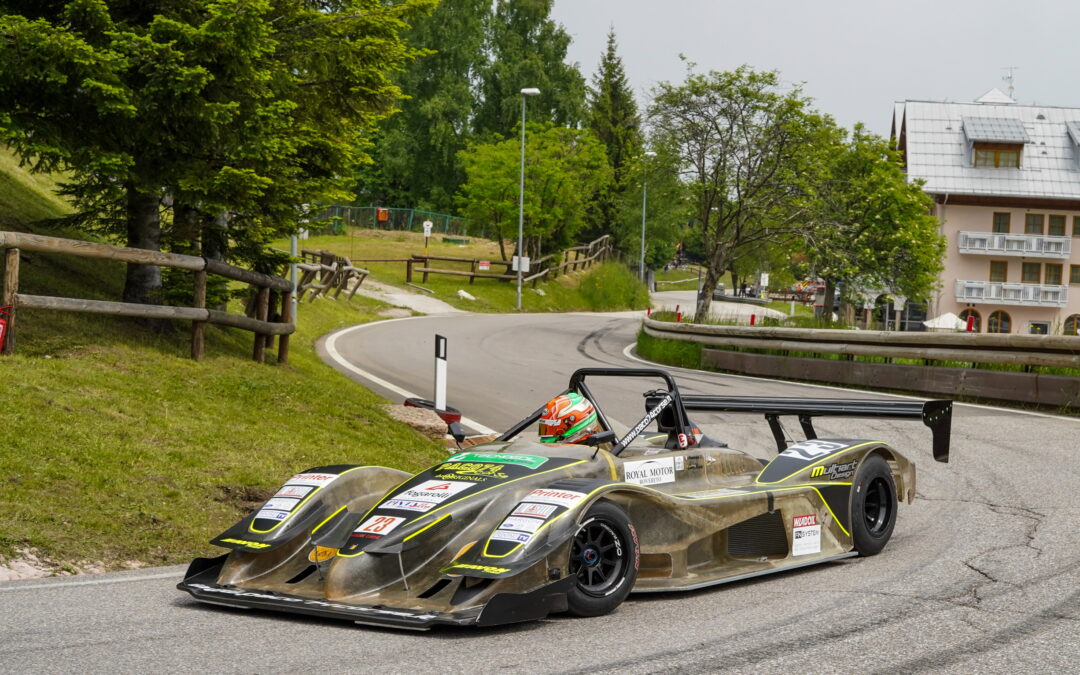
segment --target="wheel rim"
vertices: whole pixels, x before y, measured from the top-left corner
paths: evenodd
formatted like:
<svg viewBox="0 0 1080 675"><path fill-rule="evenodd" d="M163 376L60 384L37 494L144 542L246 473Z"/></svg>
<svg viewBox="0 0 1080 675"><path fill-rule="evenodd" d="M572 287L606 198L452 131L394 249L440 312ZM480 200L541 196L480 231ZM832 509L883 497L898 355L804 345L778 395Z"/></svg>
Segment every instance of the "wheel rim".
<svg viewBox="0 0 1080 675"><path fill-rule="evenodd" d="M589 595L603 596L619 585L625 566L622 542L614 528L606 521L594 518L582 525L572 541L570 557L570 573L577 576L577 587Z"/></svg>
<svg viewBox="0 0 1080 675"><path fill-rule="evenodd" d="M873 536L880 536L884 534L891 519L892 503L890 487L885 479L881 477L877 477L872 480L867 488L864 504L863 515L868 533Z"/></svg>

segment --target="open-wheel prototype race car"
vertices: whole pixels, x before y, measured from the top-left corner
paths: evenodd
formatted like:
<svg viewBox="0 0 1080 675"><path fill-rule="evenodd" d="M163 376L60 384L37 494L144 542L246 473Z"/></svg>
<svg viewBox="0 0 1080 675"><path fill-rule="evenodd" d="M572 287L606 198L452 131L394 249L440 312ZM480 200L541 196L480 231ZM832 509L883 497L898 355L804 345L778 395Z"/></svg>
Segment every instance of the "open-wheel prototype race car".
<svg viewBox="0 0 1080 675"><path fill-rule="evenodd" d="M545 413L541 407L490 443L467 448L415 476L386 467L343 465L314 467L289 479L274 497L211 542L232 551L218 558L193 560L179 588L207 603L301 613L402 628L422 629L441 624L485 626L540 619L556 611L591 617L612 611L632 592L687 590L882 550L893 532L899 498L911 502L915 493L915 465L881 440L817 439L812 418L826 416L907 418L920 420L932 430L934 459L948 462L951 401L910 402L681 395L674 379L663 370L591 368L575 371L565 392L596 401L587 383L612 377L649 378L664 387L644 392L645 416L627 431L596 407L597 430L580 443L543 443L526 433ZM692 411L764 414L780 452L768 462L710 439L688 417ZM792 444L779 421L782 416L796 416L806 439Z"/></svg>

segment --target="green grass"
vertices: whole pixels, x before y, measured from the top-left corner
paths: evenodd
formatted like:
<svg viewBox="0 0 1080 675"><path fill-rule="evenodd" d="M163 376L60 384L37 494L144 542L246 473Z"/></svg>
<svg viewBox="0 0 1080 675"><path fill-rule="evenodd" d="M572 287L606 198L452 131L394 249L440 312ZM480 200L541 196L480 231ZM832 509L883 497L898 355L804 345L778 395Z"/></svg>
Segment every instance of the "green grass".
<svg viewBox="0 0 1080 675"><path fill-rule="evenodd" d="M609 263L537 284L538 293L530 282L523 287L522 305L525 312L609 311L646 308L648 297L644 287L630 272L620 273L614 269L627 270L619 263ZM301 249L330 251L349 258L358 266L369 269L372 279L418 292L406 286L406 264L402 262L366 262L372 259L402 259L424 253L424 236L418 233L350 228L346 234L314 236L300 243ZM432 296L462 310L484 313L500 313L516 311L516 284L512 281L479 279L470 285L468 277L430 274L425 282L420 273L414 273L413 283L431 291ZM429 240L428 254L432 256L471 258L494 261L501 260L497 242L469 237L469 244L463 246L442 241L441 235ZM462 263L433 261L433 266L446 269L468 271L469 267ZM477 299L471 301L459 297L458 290L464 290ZM288 249L287 241L275 243L277 248ZM594 290L587 293L582 288L590 283ZM492 272L501 271L502 267L493 265Z"/></svg>
<svg viewBox="0 0 1080 675"><path fill-rule="evenodd" d="M0 360L0 377L6 384L5 444L0 445L0 553L10 554L17 545L30 545L59 560L137 560L160 564L180 562L195 554L211 552L206 542L296 471L326 463L370 463L414 470L433 463L443 453L437 445L385 416L378 396L352 383L319 361L312 348L315 338L334 328L372 320L378 303L355 298L350 304L325 301L301 307L300 329L292 340L289 365L259 365L250 361L251 335L242 331L208 329L207 358L199 363L186 358L186 329L164 336L117 320L111 328L126 338L109 342L86 334L45 358L29 345L18 355Z"/></svg>
<svg viewBox="0 0 1080 675"><path fill-rule="evenodd" d="M702 345L694 342L656 338L639 331L637 338L637 352L639 356L650 361L671 366L695 369L703 369L701 362L701 355Z"/></svg>

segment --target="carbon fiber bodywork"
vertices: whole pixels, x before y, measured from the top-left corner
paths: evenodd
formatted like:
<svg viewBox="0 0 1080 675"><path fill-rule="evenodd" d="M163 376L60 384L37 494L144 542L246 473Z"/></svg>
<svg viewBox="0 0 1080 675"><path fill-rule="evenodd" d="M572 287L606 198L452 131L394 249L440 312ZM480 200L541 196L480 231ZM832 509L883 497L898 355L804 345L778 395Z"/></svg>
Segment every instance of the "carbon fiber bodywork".
<svg viewBox="0 0 1080 675"><path fill-rule="evenodd" d="M662 377L669 385L661 397L649 391L646 420L655 421L664 443L634 442L633 431L617 441L608 433L606 447L544 444L514 436L533 422L529 417L495 442L467 449L414 476L386 468L341 465L318 467L294 476L264 505L212 541L232 551L219 559L196 559L179 587L200 600L217 604L320 615L402 628L427 628L434 625L490 625L538 619L567 608L566 594L577 581L570 571L571 544L591 506L601 499L616 503L628 516L637 539L633 563L638 566L634 592L685 590L855 555L852 534L852 483L862 462L874 454L886 460L898 495L910 502L915 493L915 466L883 441L809 438L786 448L768 464L738 450L713 446L691 426L673 380L661 371L580 371L589 375ZM583 376L570 384L588 395Z"/></svg>

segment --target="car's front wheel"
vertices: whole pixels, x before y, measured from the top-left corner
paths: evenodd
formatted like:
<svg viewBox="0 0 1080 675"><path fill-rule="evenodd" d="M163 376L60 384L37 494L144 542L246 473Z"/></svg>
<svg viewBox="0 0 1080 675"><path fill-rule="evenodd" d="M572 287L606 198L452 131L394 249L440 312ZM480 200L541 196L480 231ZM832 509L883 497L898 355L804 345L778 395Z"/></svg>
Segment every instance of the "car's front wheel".
<svg viewBox="0 0 1080 675"><path fill-rule="evenodd" d="M874 555L882 550L891 536L896 522L898 500L892 473L886 461L880 455L871 455L862 461L859 467L852 487L851 506L851 523L854 548L862 556Z"/></svg>
<svg viewBox="0 0 1080 675"><path fill-rule="evenodd" d="M613 611L628 595L637 576L640 552L636 532L626 513L614 503L601 499L591 507L579 524L571 545L568 570L576 582L567 595L569 613L581 616L599 616Z"/></svg>

